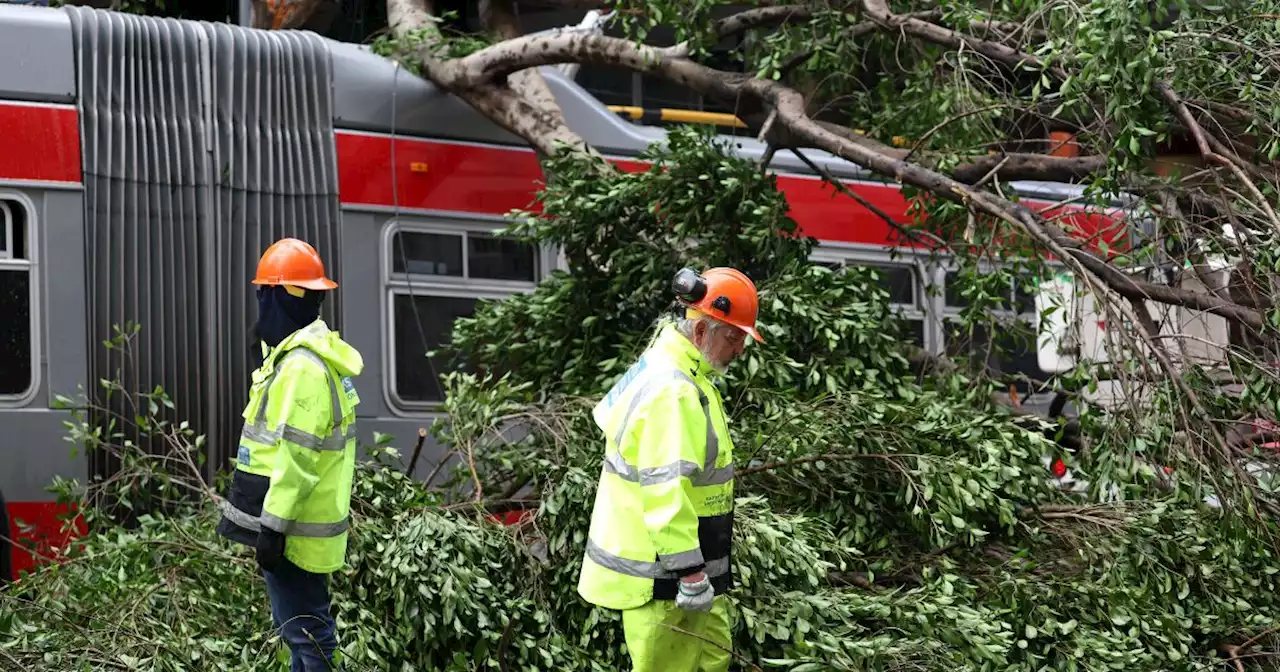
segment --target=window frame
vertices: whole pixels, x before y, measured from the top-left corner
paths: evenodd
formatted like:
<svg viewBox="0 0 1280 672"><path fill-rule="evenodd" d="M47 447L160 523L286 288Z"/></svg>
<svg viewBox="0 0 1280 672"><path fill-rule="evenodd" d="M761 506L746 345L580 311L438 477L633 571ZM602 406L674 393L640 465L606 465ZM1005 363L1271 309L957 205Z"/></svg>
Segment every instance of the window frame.
<svg viewBox="0 0 1280 672"><path fill-rule="evenodd" d="M960 266L949 254L944 263L939 264L936 278L939 289L937 296L939 301L938 322L939 337L937 354L945 354L949 345L947 334L947 321L957 319L965 308L947 303L947 274L959 272ZM1035 307L1033 294L1030 312L1018 312L1017 287L1011 283L1009 298L1012 309L994 309L988 313L997 320L1011 320L1025 324L1029 327L1034 335L1033 346L1038 352L1039 337L1039 313ZM989 273L1006 268L1007 264L985 260L979 260L977 266L982 273ZM1065 269L1065 265L1051 260L1048 265L1051 270ZM1029 397L1041 393L1034 390L1029 390ZM1017 375L1011 372L1003 372L1009 375ZM1052 379L1052 373L1047 376Z"/></svg>
<svg viewBox="0 0 1280 672"><path fill-rule="evenodd" d="M470 252L467 240L468 234L481 234L495 238L494 231L506 225L506 221L500 217L451 214L416 214L393 216L384 221L379 243L381 312L383 331L383 391L389 410L398 415L438 415L444 401L420 401L405 399L399 394L396 367L396 326L395 301L398 296L476 299L501 299L520 293L530 293L557 263L544 246L534 245L534 276L532 281L520 281L470 277ZM395 235L401 232L457 236L462 242L463 276L430 275L394 271Z"/></svg>
<svg viewBox="0 0 1280 672"><path fill-rule="evenodd" d="M931 264L927 257L910 249L869 248L831 244L823 242L812 251L809 258L811 262L821 264L838 263L845 267L849 266L908 269L914 278L913 304L890 302L889 308L896 316L905 321L920 321L923 325L923 350L934 353L942 335L936 333L935 323L940 324L940 320L935 319L936 309L928 290L932 276Z"/></svg>
<svg viewBox="0 0 1280 672"><path fill-rule="evenodd" d="M0 393L0 407L27 407L37 395L42 385L42 341L40 329L41 298L38 253L40 247L37 237L36 208L30 199L20 192L0 189L0 217L4 230L0 234L5 237L6 247L0 259L0 270L24 270L28 276L29 322L31 372L29 384L25 390L19 393ZM15 206L21 209L22 223L25 227L26 258L15 258L13 229L15 221L12 210Z"/></svg>

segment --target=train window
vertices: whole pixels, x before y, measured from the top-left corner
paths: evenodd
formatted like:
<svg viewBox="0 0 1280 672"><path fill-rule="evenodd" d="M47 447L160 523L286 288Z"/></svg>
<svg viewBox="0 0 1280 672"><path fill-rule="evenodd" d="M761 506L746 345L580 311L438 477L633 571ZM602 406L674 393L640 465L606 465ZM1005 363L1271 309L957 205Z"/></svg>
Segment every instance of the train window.
<svg viewBox="0 0 1280 672"><path fill-rule="evenodd" d="M393 304L394 319L395 389L398 397L404 401L437 403L445 400L441 377L453 368L454 362L441 352L427 358L427 353L450 343L453 322L459 318L472 316L478 300L474 298L411 294L396 294Z"/></svg>
<svg viewBox="0 0 1280 672"><path fill-rule="evenodd" d="M392 242L391 256L393 272L429 275L460 277L464 275L463 252L463 235L413 231L397 231Z"/></svg>
<svg viewBox="0 0 1280 672"><path fill-rule="evenodd" d="M922 285L917 265L909 263L890 263L852 258L840 260L817 258L813 263L837 270L850 267L866 268L874 271L879 284L889 292L889 301L892 313L900 320L904 335L910 338L912 342L922 348L926 347L926 323L928 318L924 311L926 302L921 290Z"/></svg>
<svg viewBox="0 0 1280 672"><path fill-rule="evenodd" d="M997 328L1000 332L995 344L991 342L988 325L975 324L972 332L962 329L961 325L952 320L944 320L945 350L949 357L967 356L971 358L985 358L990 375L1004 374L1014 376L1024 376L1033 381L1045 381L1049 376L1039 367L1037 350L1032 338L1014 337L1009 330ZM1033 391L1027 380L1018 380L1013 387L1024 397Z"/></svg>
<svg viewBox="0 0 1280 672"><path fill-rule="evenodd" d="M945 275L945 281L944 292L945 302L948 307L963 307L968 305L968 299L961 294L961 289L959 281L959 273L955 271L948 271Z"/></svg>
<svg viewBox="0 0 1280 672"><path fill-rule="evenodd" d="M925 321L922 319L906 319L906 332L914 344L922 348L925 348Z"/></svg>
<svg viewBox="0 0 1280 672"><path fill-rule="evenodd" d="M871 264L858 264L872 269L877 273L880 284L889 291L891 304L917 306L917 296L916 275L913 268L909 266L895 266Z"/></svg>
<svg viewBox="0 0 1280 672"><path fill-rule="evenodd" d="M917 274L914 266L871 263L866 263L855 259L851 259L844 262L820 260L813 262L835 270L846 266L872 269L876 273L878 281L890 294L890 303L897 306L909 306L914 307L919 305L918 285Z"/></svg>
<svg viewBox="0 0 1280 672"><path fill-rule="evenodd" d="M29 391L34 381L34 344L32 326L32 278L27 237L28 219L26 209L17 201L0 199L0 296L0 335L0 396L21 396Z"/></svg>
<svg viewBox="0 0 1280 672"><path fill-rule="evenodd" d="M478 233L467 233L468 251L469 277L499 280L536 282L536 251L533 246L516 240L506 239Z"/></svg>
<svg viewBox="0 0 1280 672"><path fill-rule="evenodd" d="M462 362L451 360L445 352L429 358L425 354L449 344L455 320L473 315L480 298L496 299L533 288L540 274L538 247L494 234L487 222L441 221L416 227L406 223L389 238L390 275L385 279L390 292L389 312L392 361L388 375L392 398L408 407L430 408L445 400L441 376L455 369L471 370Z"/></svg>
<svg viewBox="0 0 1280 672"><path fill-rule="evenodd" d="M1004 310L1015 310L1019 314L1034 314L1035 310L1033 288L1029 283L1027 276L1015 278L1008 289L1002 304ZM950 308L963 308L969 304L968 298L963 295L958 271L948 271L945 276L945 283L944 294L946 306Z"/></svg>

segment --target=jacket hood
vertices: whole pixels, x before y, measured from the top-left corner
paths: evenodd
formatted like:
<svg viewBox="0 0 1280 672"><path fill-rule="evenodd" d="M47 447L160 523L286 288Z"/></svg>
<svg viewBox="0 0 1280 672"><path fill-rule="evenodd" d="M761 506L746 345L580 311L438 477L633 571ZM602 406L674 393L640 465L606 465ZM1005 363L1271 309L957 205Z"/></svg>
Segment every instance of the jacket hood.
<svg viewBox="0 0 1280 672"><path fill-rule="evenodd" d="M279 344L282 351L303 345L323 358L342 376L357 376L362 372L364 363L361 354L353 347L341 339L338 333L329 329L322 319L318 319L305 327L293 333Z"/></svg>
<svg viewBox="0 0 1280 672"><path fill-rule="evenodd" d="M602 431L607 431L614 404L618 402L627 388L648 368L667 367L682 370L695 380L714 376L716 371L689 340L676 329L674 322L667 321L661 324L649 345L633 365L613 386L593 409L593 420Z"/></svg>

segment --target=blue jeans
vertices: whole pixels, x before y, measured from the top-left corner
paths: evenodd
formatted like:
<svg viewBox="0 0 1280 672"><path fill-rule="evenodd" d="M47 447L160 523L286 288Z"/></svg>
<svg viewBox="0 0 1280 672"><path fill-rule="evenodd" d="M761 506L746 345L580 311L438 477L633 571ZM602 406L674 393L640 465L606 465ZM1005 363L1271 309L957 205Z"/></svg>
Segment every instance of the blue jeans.
<svg viewBox="0 0 1280 672"><path fill-rule="evenodd" d="M273 624L292 651L291 672L329 672L337 669L332 664L334 652L337 647L336 624L330 613L330 597L327 586L327 576L305 571L286 559L276 572L263 572L271 605Z"/></svg>

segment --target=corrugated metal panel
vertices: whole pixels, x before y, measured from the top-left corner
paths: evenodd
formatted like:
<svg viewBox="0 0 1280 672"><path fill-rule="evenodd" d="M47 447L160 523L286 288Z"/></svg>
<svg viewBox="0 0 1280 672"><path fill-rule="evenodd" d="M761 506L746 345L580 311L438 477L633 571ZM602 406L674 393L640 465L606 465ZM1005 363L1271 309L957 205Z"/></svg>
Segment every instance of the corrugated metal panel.
<svg viewBox="0 0 1280 672"><path fill-rule="evenodd" d="M202 158L208 144L198 86L202 54L195 27L169 21L70 7L76 56L83 152L90 367L90 383L119 378L126 390L148 390L160 385L175 399L175 416L202 426L209 326L201 311L200 293L207 281L197 260L199 233L211 224L211 213L199 203L211 180ZM102 345L116 327L134 321L142 327L129 355ZM93 473L111 473L118 465L101 454L90 463ZM135 414L117 394L111 409L127 419Z"/></svg>
<svg viewBox="0 0 1280 672"><path fill-rule="evenodd" d="M260 252L280 237L295 236L312 244L326 261L327 270L341 284L337 165L332 122L332 78L327 43L313 33L254 31L224 24L208 24L213 55L212 100L216 130L215 161L218 185L217 269L218 301L217 368L232 384L219 392L216 425L237 434L247 391L250 370L248 334L256 315L256 297L247 282L253 277ZM325 321L338 329L340 291L324 304ZM235 443L222 441L211 456L222 464L234 457Z"/></svg>
<svg viewBox="0 0 1280 672"><path fill-rule="evenodd" d="M314 244L338 277L339 218L329 61L325 42L312 34L259 32L226 25L151 18L68 6L74 32L84 153L90 340L90 380L122 378L128 390L144 390L160 385L176 400L175 418L208 435L209 463L223 469L234 454L249 377L247 334L257 311L250 280L260 252L279 236L294 235ZM115 326L133 321L143 327L130 359L102 346ZM93 465L98 473L110 473L117 465L100 459ZM337 305L326 305L325 318L336 327Z"/></svg>

